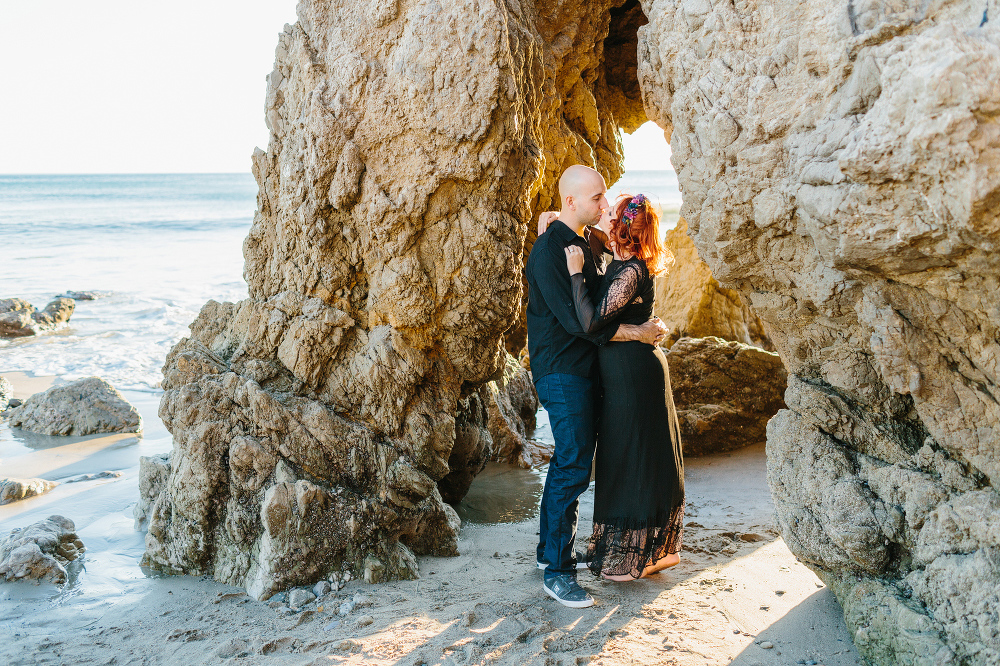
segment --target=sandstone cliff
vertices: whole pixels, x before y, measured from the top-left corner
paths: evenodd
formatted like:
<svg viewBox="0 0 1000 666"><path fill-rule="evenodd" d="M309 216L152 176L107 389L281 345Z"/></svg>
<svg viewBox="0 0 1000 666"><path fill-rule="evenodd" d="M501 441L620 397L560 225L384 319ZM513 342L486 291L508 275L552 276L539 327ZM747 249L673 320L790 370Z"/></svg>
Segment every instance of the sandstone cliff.
<svg viewBox="0 0 1000 666"><path fill-rule="evenodd" d="M654 310L670 330L665 345L669 347L681 337L702 338L712 336L766 349L774 350L760 319L751 309L743 296L735 289L722 287L712 275L706 263L701 260L688 234L688 223L682 217L676 226L665 234L665 243L676 258L667 275L657 277Z"/></svg>
<svg viewBox="0 0 1000 666"><path fill-rule="evenodd" d="M983 664L1000 662L998 535L996 521L1000 408L1000 255L1000 168L1000 32L994 22L1000 13L997 2L950 0L935 3L847 2L756 3L648 0L644 5L650 23L639 30L639 78L648 115L672 132L673 159L685 197L682 211L697 249L719 282L748 296L789 371L787 406L768 426L769 477L782 533L790 548L835 589L859 649L876 664Z"/></svg>
<svg viewBox="0 0 1000 666"><path fill-rule="evenodd" d="M519 321L522 255L533 207L550 208L555 179L569 163L593 163L613 182L622 169L618 127L636 127L644 119L637 78L636 24L645 20L637 1L611 11L612 3L489 5L417 1L376 3L302 1L297 21L281 34L265 102L271 143L252 158L259 191L254 223L244 245L249 298L237 304L210 302L166 360L160 413L175 440L164 484L150 484L145 562L164 571L206 574L247 589L258 598L344 570L371 580L417 575L413 552L455 552L457 521L441 497L456 501L493 451L481 385L504 371L504 333Z"/></svg>

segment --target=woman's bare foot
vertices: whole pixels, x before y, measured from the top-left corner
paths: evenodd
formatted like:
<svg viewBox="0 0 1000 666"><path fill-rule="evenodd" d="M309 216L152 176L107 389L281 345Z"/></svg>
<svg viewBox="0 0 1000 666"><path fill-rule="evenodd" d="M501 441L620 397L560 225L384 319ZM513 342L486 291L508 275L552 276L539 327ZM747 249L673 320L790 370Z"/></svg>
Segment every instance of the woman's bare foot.
<svg viewBox="0 0 1000 666"><path fill-rule="evenodd" d="M659 572L665 569L675 566L679 563L679 553L673 553L666 556L647 566L643 571L641 577L645 577Z"/></svg>

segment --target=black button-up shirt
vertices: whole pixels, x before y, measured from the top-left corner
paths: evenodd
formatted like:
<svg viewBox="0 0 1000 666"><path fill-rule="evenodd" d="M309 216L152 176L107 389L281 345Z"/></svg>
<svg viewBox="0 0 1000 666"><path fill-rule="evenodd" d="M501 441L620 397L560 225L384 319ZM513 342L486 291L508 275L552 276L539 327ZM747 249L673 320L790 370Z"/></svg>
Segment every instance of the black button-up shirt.
<svg viewBox="0 0 1000 666"><path fill-rule="evenodd" d="M583 275L591 298L599 291L605 260L598 243L591 244L557 219L534 243L526 265L526 276L529 287L527 314L528 345L532 375L535 382L550 373L562 373L585 377L596 377L600 374L597 362L597 346L607 343L617 330L617 326L610 326L595 334L585 333L575 312L571 280L566 263L565 248L573 243L584 251Z"/></svg>

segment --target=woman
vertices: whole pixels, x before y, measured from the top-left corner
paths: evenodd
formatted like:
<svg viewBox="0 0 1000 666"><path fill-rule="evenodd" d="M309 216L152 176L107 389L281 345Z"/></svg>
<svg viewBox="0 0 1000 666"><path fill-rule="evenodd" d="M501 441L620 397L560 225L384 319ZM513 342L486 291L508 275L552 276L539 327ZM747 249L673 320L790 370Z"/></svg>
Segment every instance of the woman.
<svg viewBox="0 0 1000 666"><path fill-rule="evenodd" d="M594 573L614 581L635 580L679 563L684 501L683 463L677 418L671 392L667 361L661 349L638 341L611 342L598 349L603 392L596 460L594 530L588 546L588 565ZM575 310L583 330L590 332L621 324L640 324L651 318L654 296L653 276L665 271L674 259L660 238L658 215L644 195L622 198L602 216L599 226L607 235L614 258L603 278L599 301L595 304L589 299L582 272L583 252L575 246L567 247L567 263L573 285Z"/></svg>

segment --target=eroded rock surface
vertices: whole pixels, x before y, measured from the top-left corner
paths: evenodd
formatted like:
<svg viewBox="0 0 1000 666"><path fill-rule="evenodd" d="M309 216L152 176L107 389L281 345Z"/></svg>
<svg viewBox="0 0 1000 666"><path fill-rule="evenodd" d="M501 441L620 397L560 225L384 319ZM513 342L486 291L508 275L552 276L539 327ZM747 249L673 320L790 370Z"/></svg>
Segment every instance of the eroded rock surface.
<svg viewBox="0 0 1000 666"><path fill-rule="evenodd" d="M783 400L786 383L786 373L779 356L749 345L714 337L700 338L682 338L675 343L667 356L685 456L696 456L727 451L765 442L767 421L786 405Z"/></svg>
<svg viewBox="0 0 1000 666"><path fill-rule="evenodd" d="M68 564L83 554L86 548L76 534L74 522L57 514L47 519L13 531L0 541L0 581L37 580L60 584L66 582Z"/></svg>
<svg viewBox="0 0 1000 666"><path fill-rule="evenodd" d="M654 0L644 3L650 22L640 30L639 75L648 114L672 133L673 160L684 194L683 213L698 251L720 283L746 294L790 372L786 406L768 426L769 477L782 534L791 549L835 589L860 651L875 664L991 664L1000 661L998 498L1000 423L1000 222L1000 93L1000 6L995 2L948 1L936 3L818 2L767 4Z"/></svg>
<svg viewBox="0 0 1000 666"><path fill-rule="evenodd" d="M481 390L486 400L488 415L488 426L492 439L491 460L513 464L528 468L542 464L551 457L551 448L531 439L539 403L530 371L521 366L516 359L508 354L500 378L486 384Z"/></svg>
<svg viewBox="0 0 1000 666"><path fill-rule="evenodd" d="M8 415L11 425L33 432L49 435L70 435L79 436L100 433L132 433L142 431L142 420L137 410L109 383L99 377L89 377L49 389L31 396L20 406L11 410Z"/></svg>
<svg viewBox="0 0 1000 666"><path fill-rule="evenodd" d="M59 297L47 304L45 308L40 311L27 301L18 298L0 299L0 338L26 337L53 330L63 324L68 322L75 308L75 301L70 298Z"/></svg>
<svg viewBox="0 0 1000 666"><path fill-rule="evenodd" d="M675 261L668 274L656 278L654 310L670 330L664 345L669 347L680 338L703 338L712 336L766 349L774 349L760 319L750 308L745 298L735 289L722 287L713 276L707 264L700 259L694 244L688 235L688 224L682 217L676 226L665 233L665 243L674 255Z"/></svg>
<svg viewBox="0 0 1000 666"><path fill-rule="evenodd" d="M622 170L618 127L636 128L643 118L635 70L635 26L645 20L637 2L612 13L610 3L554 6L416 3L305 2L298 4L299 21L281 34L265 103L271 143L253 156L259 206L244 249L250 298L239 303L209 303L165 362L161 416L175 438L167 482L150 506L145 562L161 570L212 575L261 597L345 570L369 580L416 576L415 552L455 553L458 520L441 499L457 501L494 450L483 386L505 365L504 333L515 336L521 297L522 254L534 208L551 208L555 180L566 166L581 162L597 165L612 183ZM516 424L501 445L521 459ZM520 411L527 397L511 395L510 409Z"/></svg>
<svg viewBox="0 0 1000 666"><path fill-rule="evenodd" d="M31 497L43 494L55 487L59 483L39 478L24 479L12 478L0 478L0 505L6 504Z"/></svg>

